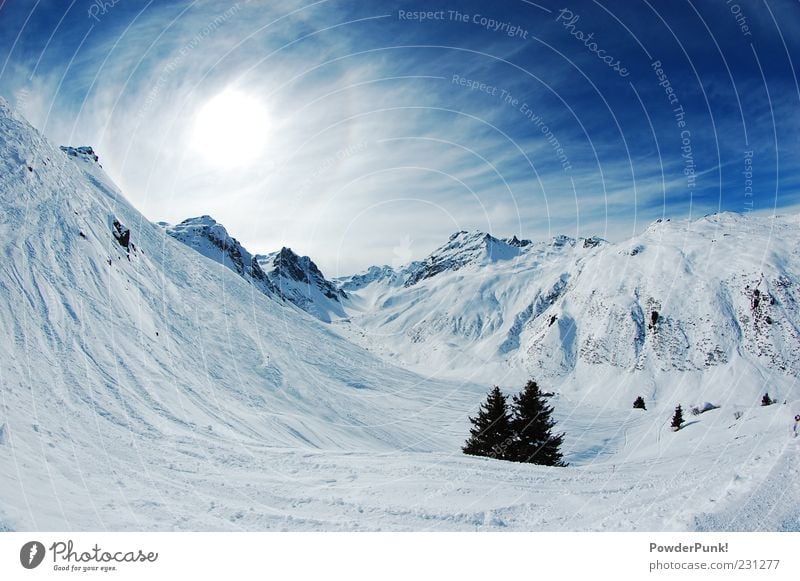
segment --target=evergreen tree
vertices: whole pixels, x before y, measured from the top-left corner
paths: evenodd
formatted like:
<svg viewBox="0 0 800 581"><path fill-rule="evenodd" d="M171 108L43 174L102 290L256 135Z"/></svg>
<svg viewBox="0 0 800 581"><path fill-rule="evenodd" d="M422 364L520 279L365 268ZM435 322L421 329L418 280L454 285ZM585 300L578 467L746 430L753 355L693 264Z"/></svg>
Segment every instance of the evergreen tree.
<svg viewBox="0 0 800 581"><path fill-rule="evenodd" d="M633 403L633 408L636 409L641 409L646 410L646 407L645 402L642 396L638 396Z"/></svg>
<svg viewBox="0 0 800 581"><path fill-rule="evenodd" d="M676 431L680 429L684 421L682 414L682 408L680 404L676 408L672 420L671 427Z"/></svg>
<svg viewBox="0 0 800 581"><path fill-rule="evenodd" d="M520 394L513 397L511 426L515 436L509 459L516 461L552 466L567 466L562 460L560 448L563 441L564 433L556 434L552 432L556 422L551 418L552 408L546 403L545 396L540 392L539 385L533 380L529 380Z"/></svg>
<svg viewBox="0 0 800 581"><path fill-rule="evenodd" d="M509 448L513 440L513 434L511 428L511 422L507 404L507 398L496 385L488 394L486 400L482 405L476 418L469 417L473 426L470 430L470 436L462 449L464 453L470 455L491 457L499 459L507 459Z"/></svg>

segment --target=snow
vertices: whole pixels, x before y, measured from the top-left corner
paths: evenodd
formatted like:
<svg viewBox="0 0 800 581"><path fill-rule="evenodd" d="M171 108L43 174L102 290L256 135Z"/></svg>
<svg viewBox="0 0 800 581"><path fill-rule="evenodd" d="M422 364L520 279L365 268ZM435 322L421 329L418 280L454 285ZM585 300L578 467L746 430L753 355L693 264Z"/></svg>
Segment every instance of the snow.
<svg viewBox="0 0 800 581"><path fill-rule="evenodd" d="M98 164L54 148L0 99L0 329L6 339L0 345L0 530L640 530L741 529L798 530L797 443L789 431L798 409L796 339L797 216L767 225L749 217L719 216L697 222L658 224L641 237L646 252L633 258L609 243L588 244L566 238L523 245L466 232L435 259L400 269L381 268L351 285L337 305L317 284L308 285L330 301L329 324L257 283L257 260L207 216L174 226L152 224L130 205ZM492 382L514 391L533 370L542 385L557 391L551 402L565 439L566 468L548 468L464 456L459 452L473 414ZM710 401L719 407L688 419L678 433L668 429L672 408L679 400L688 406ZM720 347L722 364L690 368L696 346ZM659 301L663 339L646 329L651 299ZM117 243L110 216L130 231L129 253ZM777 298L753 308L745 284ZM779 404L758 406L765 384ZM406 287L408 274L424 267L429 275ZM646 398L648 411L629 408L639 393ZM516 321L517 343L500 352ZM673 343L683 332L691 348ZM639 306L640 323L626 321ZM306 295L313 304L326 304L319 295ZM313 273L309 262L299 260L303 273ZM644 343L634 340L644 324Z"/></svg>

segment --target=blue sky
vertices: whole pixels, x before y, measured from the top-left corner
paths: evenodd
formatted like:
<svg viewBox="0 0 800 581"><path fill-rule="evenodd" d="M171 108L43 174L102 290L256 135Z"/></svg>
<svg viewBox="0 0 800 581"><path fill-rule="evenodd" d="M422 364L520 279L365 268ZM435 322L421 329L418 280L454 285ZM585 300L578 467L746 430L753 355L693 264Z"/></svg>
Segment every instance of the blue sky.
<svg viewBox="0 0 800 581"><path fill-rule="evenodd" d="M722 210L766 213L795 211L800 201L800 87L795 66L800 63L800 3L793 0L733 1L633 0L564 2L512 0L504 2L171 2L15 0L0 4L0 94L57 144L93 145L106 169L148 219L172 221L210 213L253 252L269 252L285 244L313 257L330 277L375 265L422 257L455 230L474 229L538 239L560 234L626 239L657 218L698 216ZM208 102L233 93L239 100L218 100L224 111L207 115ZM226 106L240 116L230 121Z"/></svg>

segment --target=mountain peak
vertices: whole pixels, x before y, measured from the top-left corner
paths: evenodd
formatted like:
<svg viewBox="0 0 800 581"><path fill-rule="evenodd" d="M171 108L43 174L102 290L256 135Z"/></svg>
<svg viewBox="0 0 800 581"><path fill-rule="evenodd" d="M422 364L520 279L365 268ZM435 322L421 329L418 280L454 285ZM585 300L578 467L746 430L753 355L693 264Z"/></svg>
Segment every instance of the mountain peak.
<svg viewBox="0 0 800 581"><path fill-rule="evenodd" d="M291 248L285 246L273 256L271 272L279 276L285 277L295 281L310 284L315 280L325 280L324 276L315 263L307 256L301 256L294 252Z"/></svg>
<svg viewBox="0 0 800 581"><path fill-rule="evenodd" d="M256 286L266 294L274 293L275 289L254 256L241 245L238 240L230 236L224 226L208 215L203 215L198 217L189 218L174 226L167 226L166 231L170 236L191 247L203 255L229 268Z"/></svg>
<svg viewBox="0 0 800 581"><path fill-rule="evenodd" d="M598 236L592 236L583 239L583 248L593 248L597 247L606 243L607 241L602 238Z"/></svg>
<svg viewBox="0 0 800 581"><path fill-rule="evenodd" d="M520 248L526 247L532 244L532 241L528 239L519 239L515 234L510 238L506 238L504 241L511 246L515 247Z"/></svg>
<svg viewBox="0 0 800 581"><path fill-rule="evenodd" d="M280 251L277 252L275 256L275 261L287 261L296 262L300 261L302 257L296 253L289 247L283 246Z"/></svg>
<svg viewBox="0 0 800 581"><path fill-rule="evenodd" d="M201 254L229 268L253 284L265 294L288 301L323 321L330 322L332 313L338 316L345 316L339 301L347 298L347 294L328 281L313 261L307 256L300 256L287 246L269 255L253 255L228 233L224 226L207 214L187 219L174 226L164 225L167 234L193 248Z"/></svg>
<svg viewBox="0 0 800 581"><path fill-rule="evenodd" d="M447 243L437 249L426 260L413 264L409 269L409 274L404 286L411 286L424 279L430 278L444 271L456 271L470 264L481 264L513 259L521 254L524 244L514 236L516 243L512 244L507 240L501 240L485 232L479 231L468 232L461 230L450 236Z"/></svg>

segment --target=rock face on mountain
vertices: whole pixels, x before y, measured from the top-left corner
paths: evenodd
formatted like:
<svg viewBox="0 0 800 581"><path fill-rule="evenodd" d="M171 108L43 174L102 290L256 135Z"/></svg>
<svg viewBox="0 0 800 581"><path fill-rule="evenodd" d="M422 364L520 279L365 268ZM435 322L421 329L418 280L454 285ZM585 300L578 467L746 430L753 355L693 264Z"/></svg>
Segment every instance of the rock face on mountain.
<svg viewBox="0 0 800 581"><path fill-rule="evenodd" d="M130 249L130 229L115 218L112 218L112 234L113 236L120 246L126 249L126 251Z"/></svg>
<svg viewBox="0 0 800 581"><path fill-rule="evenodd" d="M67 146L61 146L60 149L69 156L88 160L99 164L99 158L91 146L81 146L77 147Z"/></svg>
<svg viewBox="0 0 800 581"><path fill-rule="evenodd" d="M326 278L314 262L307 256L299 256L289 248L283 247L280 251L267 255L257 255L256 259L279 294L285 299L325 322L330 322L332 318L346 317L342 304L348 297L347 293Z"/></svg>
<svg viewBox="0 0 800 581"><path fill-rule="evenodd" d="M333 300L338 300L347 296L345 292L336 288L334 284L326 279L315 263L307 256L299 256L289 248L283 247L280 251L273 255L271 262L272 268L269 274L276 280L283 279L314 286L326 297ZM269 262L269 257L265 257L265 262Z"/></svg>

